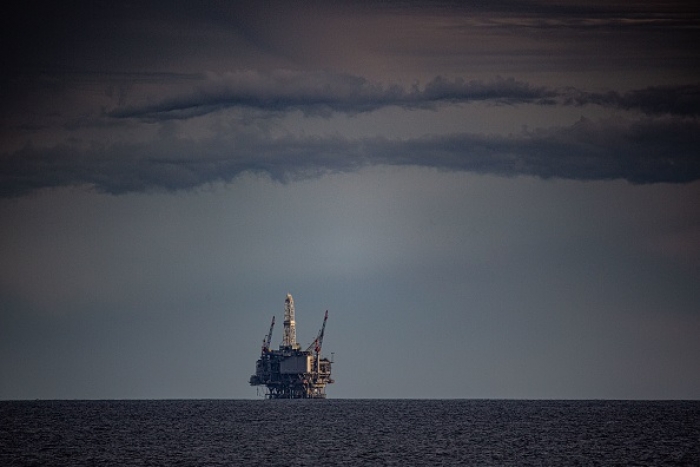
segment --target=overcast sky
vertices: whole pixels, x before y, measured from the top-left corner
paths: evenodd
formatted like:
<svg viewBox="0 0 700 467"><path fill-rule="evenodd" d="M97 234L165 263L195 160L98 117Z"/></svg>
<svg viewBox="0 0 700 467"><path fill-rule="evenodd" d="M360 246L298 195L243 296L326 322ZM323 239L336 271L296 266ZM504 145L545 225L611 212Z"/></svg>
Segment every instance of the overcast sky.
<svg viewBox="0 0 700 467"><path fill-rule="evenodd" d="M312 341L329 309L323 353L334 356L332 398L547 398L700 399L700 9L695 1L536 1L102 2L94 1L49 5L27 1L4 16L1 37L6 49L0 80L0 399L183 398L257 398L256 389L247 385L273 314L278 317L272 345L279 346L285 295L295 296L298 339L304 348Z"/></svg>

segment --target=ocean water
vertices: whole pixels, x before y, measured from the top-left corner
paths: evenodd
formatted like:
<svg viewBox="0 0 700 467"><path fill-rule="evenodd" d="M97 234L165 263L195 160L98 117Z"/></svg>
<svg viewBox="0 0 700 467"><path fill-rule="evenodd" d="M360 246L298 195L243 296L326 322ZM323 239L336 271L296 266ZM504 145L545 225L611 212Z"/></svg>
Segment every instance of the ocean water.
<svg viewBox="0 0 700 467"><path fill-rule="evenodd" d="M523 401L499 400L195 400L125 401L0 401L0 466L407 466L566 466L571 465L700 466L700 401Z"/></svg>

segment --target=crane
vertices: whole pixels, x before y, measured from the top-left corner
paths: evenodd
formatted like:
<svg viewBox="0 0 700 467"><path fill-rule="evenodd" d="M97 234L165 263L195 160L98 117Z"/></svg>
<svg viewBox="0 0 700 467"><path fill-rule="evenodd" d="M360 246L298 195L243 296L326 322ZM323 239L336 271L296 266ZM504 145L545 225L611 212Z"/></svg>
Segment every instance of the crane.
<svg viewBox="0 0 700 467"><path fill-rule="evenodd" d="M271 339L275 322L275 316L273 316L272 319L269 331L269 333L264 337L262 349L262 353L263 355L269 352L270 352L270 347Z"/></svg>
<svg viewBox="0 0 700 467"><path fill-rule="evenodd" d="M319 356L322 346L323 338L325 330L326 322L328 318L328 310L326 310L322 326L316 338L306 350L308 352L312 350Z"/></svg>

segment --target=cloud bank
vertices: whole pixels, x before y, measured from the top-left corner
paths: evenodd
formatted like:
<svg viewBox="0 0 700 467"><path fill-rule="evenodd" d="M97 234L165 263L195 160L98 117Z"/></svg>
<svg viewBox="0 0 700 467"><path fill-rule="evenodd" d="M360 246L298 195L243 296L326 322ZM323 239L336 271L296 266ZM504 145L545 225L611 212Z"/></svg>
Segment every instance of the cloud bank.
<svg viewBox="0 0 700 467"><path fill-rule="evenodd" d="M146 105L120 107L109 112L108 116L114 118L133 118L152 120L184 119L219 111L226 108L245 107L272 112L300 110L307 114L326 114L336 112L352 114L375 111L385 107L394 106L409 109L429 109L448 104L463 104L479 101L491 101L499 104L582 105L597 105L628 110L637 110L650 115L668 114L686 116L700 116L700 84L676 86L654 86L621 94L617 92L595 93L574 89L556 89L538 86L511 78L498 77L490 81L455 79L438 76L421 87L417 82L409 90L399 85L384 86L355 75L324 72L305 72L279 71L268 73L249 71L218 75L208 74L195 91Z"/></svg>
<svg viewBox="0 0 700 467"><path fill-rule="evenodd" d="M667 114L683 116L692 116L696 117L700 115L700 85L695 84L691 85L661 86L654 86L622 93L612 91L605 93L594 93L578 91L571 91L571 96L565 96L564 104L573 105L583 105L592 104L618 108L626 110L638 110L649 115L658 115Z"/></svg>
<svg viewBox="0 0 700 467"><path fill-rule="evenodd" d="M233 107L247 107L267 111L281 111L300 110L307 114L326 114L330 112L357 113L374 111L384 107L395 106L406 108L432 108L443 103L462 103L491 100L503 103L544 102L557 96L556 92L511 78L505 79L499 77L489 82L474 80L468 82L461 78L451 79L438 76L421 88L417 83L408 90L398 85L383 86L356 75L322 72L303 72L282 71L263 73L249 71L210 76L193 92L145 106L127 106L110 111L109 116L115 118L137 118L151 120L179 119L202 115Z"/></svg>
<svg viewBox="0 0 700 467"><path fill-rule="evenodd" d="M509 78L497 78L487 81L437 77L420 86L381 85L359 76L344 73L278 71L269 73L251 71L222 74L149 76L174 83L167 97L152 96L145 105L121 105L72 122L65 120L63 127L26 127L28 143L0 152L0 197L18 197L42 188L84 186L108 193L188 189L214 182L230 182L243 172L263 173L280 182L374 165L409 165L510 176L521 175L582 180L624 179L633 183L685 183L700 179L700 162L697 149L700 145L700 84L654 86L627 92L592 93L572 88L555 89ZM392 108L408 111L418 109L439 111L446 106L465 105L475 102L512 106L523 105L570 107L595 106L629 112L625 119L582 119L574 125L528 130L506 136L464 132L397 139L332 136L271 136L267 130L256 127L211 124L198 138L172 126L173 121L203 122L196 118L216 114L224 122L223 110L254 109L256 114L245 118L258 121L299 112L306 117L330 118L337 114L354 115ZM53 133L61 135L52 142L34 143L34 136ZM72 136L78 127L94 129L95 135ZM150 134L146 138L132 139L130 130ZM109 139L99 139L100 127L111 131ZM119 96L120 103L128 100L128 96Z"/></svg>
<svg viewBox="0 0 700 467"><path fill-rule="evenodd" d="M190 189L214 182L229 182L244 172L262 173L282 182L337 172L347 172L371 165L408 165L509 176L523 175L581 180L602 180L623 179L635 183L684 183L700 179L700 125L697 120L676 118L644 119L627 123L582 119L572 126L530 131L508 136L463 133L403 139L368 138L364 139L301 137L272 138L254 134L218 135L205 140L192 141L172 137L146 143L104 145L81 149L60 145L45 149L28 146L12 154L5 154L0 160L0 195L4 197L22 196L40 188L75 186L89 186L101 192L117 194L131 192Z"/></svg>

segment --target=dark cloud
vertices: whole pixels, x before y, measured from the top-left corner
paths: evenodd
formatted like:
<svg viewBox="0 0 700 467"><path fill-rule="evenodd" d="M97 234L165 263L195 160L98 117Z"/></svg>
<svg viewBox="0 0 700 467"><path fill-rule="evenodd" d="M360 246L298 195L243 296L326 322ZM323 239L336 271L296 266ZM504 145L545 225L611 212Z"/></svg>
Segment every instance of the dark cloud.
<svg viewBox="0 0 700 467"><path fill-rule="evenodd" d="M111 111L108 115L113 118L136 118L150 121L193 118L233 107L246 107L272 112L300 110L307 114L329 115L333 112L350 113L370 112L389 106L408 108L435 108L439 105L487 101L503 104L533 103L543 105L598 105L642 112L651 115L666 114L684 116L700 116L700 84L666 86L655 86L623 93L616 92L596 93L573 89L556 89L538 86L511 78L498 77L489 81L454 79L438 76L422 86L416 84L409 89L396 85L383 85L355 75L326 72L305 72L277 71L269 73L248 71L220 75L196 76L182 76L187 80L197 79L197 90L147 105L135 106L122 106Z"/></svg>
<svg viewBox="0 0 700 467"><path fill-rule="evenodd" d="M250 71L217 75L212 75L192 93L145 106L131 106L115 109L108 115L115 118L139 118L151 120L160 120L188 118L213 112L230 107L249 107L269 111L301 110L308 114L326 113L330 111L351 113L366 112L389 106L400 106L406 108L430 108L440 103L463 103L473 101L491 100L503 103L534 102L555 98L555 91L510 78L497 78L488 82L478 80L466 81L461 78L450 79L438 76L421 88L416 84L409 90L397 85L384 86L355 75L324 72L305 72L279 71L268 73Z"/></svg>
<svg viewBox="0 0 700 467"><path fill-rule="evenodd" d="M417 157L412 163L431 165L448 169L507 175L532 175L543 178L558 178L582 180L604 180L623 179L634 183L689 182L700 178L700 160L696 149L700 139L698 122L694 120L646 120L624 125L610 121L594 122L585 118L570 127L535 131L509 137L494 137L471 135L458 135L447 137L434 137L408 143L407 151L414 150Z"/></svg>
<svg viewBox="0 0 700 467"><path fill-rule="evenodd" d="M565 103L578 105L593 104L621 108L627 110L638 110L648 114L668 114L684 116L700 116L700 84L692 84L690 85L662 86L654 86L639 90L635 90L624 93L612 91L605 93L575 92L573 96L566 99Z"/></svg>
<svg viewBox="0 0 700 467"><path fill-rule="evenodd" d="M572 126L526 132L509 136L459 134L399 140L380 138L353 140L342 138L270 138L248 135L217 137L202 141L163 139L147 144L118 144L79 150L63 145L45 149L28 146L18 152L3 155L0 176L3 197L20 196L42 188L69 186L90 186L99 191L117 194L130 192L189 189L219 181L228 182L244 172L264 173L279 181L313 177L332 172L346 172L370 165L410 165L509 176L523 175L582 180L604 180L623 179L635 183L684 183L700 179L700 160L697 150L700 145L700 122L694 119L667 118L643 120L625 124L619 122L582 120Z"/></svg>

